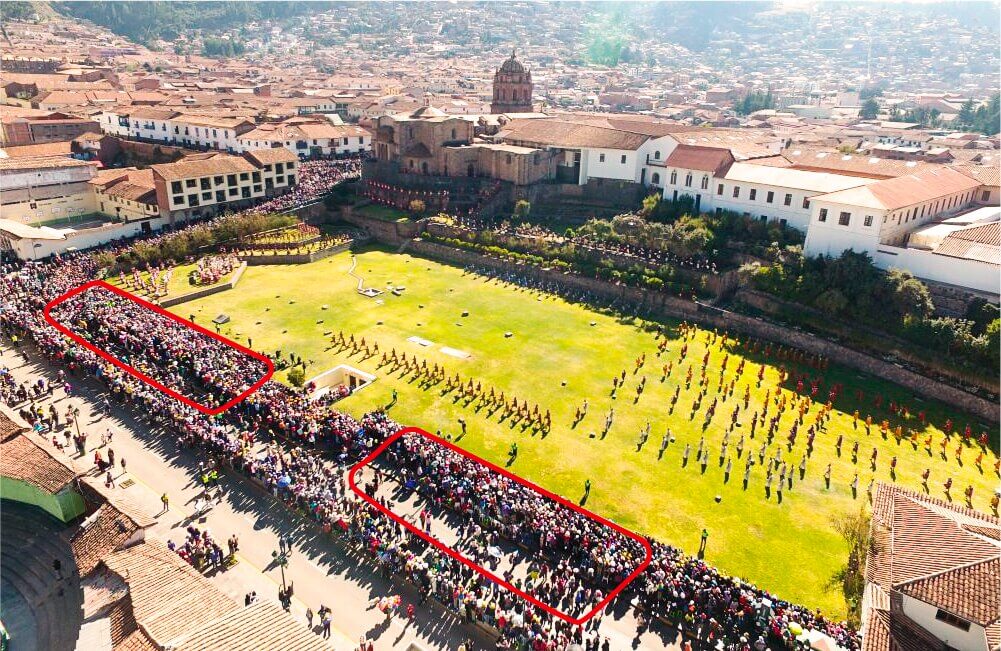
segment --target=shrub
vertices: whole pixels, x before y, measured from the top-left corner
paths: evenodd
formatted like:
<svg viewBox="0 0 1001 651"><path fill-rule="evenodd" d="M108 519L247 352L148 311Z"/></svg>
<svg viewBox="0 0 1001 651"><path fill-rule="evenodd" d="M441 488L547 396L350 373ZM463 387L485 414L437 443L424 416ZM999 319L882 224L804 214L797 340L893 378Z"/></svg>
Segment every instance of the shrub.
<svg viewBox="0 0 1001 651"><path fill-rule="evenodd" d="M295 366L288 371L287 378L290 384L296 387L302 387L305 381L305 370L300 366Z"/></svg>

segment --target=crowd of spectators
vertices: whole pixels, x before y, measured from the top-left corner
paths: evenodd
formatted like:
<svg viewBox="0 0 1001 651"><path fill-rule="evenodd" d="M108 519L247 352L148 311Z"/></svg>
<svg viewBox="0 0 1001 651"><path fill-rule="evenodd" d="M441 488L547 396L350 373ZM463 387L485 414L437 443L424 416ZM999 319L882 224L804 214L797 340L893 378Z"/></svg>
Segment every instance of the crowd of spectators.
<svg viewBox="0 0 1001 651"><path fill-rule="evenodd" d="M247 214L265 214L281 212L317 201L334 187L345 180L359 178L361 171L361 159L324 159L299 162L299 170L295 186L285 193L263 202L247 210Z"/></svg>

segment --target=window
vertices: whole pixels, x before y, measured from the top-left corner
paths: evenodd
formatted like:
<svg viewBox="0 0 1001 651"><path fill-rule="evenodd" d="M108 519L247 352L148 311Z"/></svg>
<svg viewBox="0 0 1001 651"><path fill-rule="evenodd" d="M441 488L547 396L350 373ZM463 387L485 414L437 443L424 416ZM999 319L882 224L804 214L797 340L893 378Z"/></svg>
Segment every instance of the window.
<svg viewBox="0 0 1001 651"><path fill-rule="evenodd" d="M757 190L753 188L749 191L749 200L752 201L756 200L756 194Z"/></svg>
<svg viewBox="0 0 1001 651"><path fill-rule="evenodd" d="M622 164L626 164L627 160L627 155L621 155L621 158L620 163Z"/></svg>
<svg viewBox="0 0 1001 651"><path fill-rule="evenodd" d="M954 627L968 632L970 628L970 623L945 611L938 609L935 616L936 620L941 621Z"/></svg>
<svg viewBox="0 0 1001 651"><path fill-rule="evenodd" d="M687 187L691 187L692 185L692 176L690 173L686 175L685 182L685 186Z"/></svg>
<svg viewBox="0 0 1001 651"><path fill-rule="evenodd" d="M655 160L660 160L661 156L661 152L656 150L654 156Z"/></svg>
<svg viewBox="0 0 1001 651"><path fill-rule="evenodd" d="M793 194L786 194L784 198L784 206L791 206Z"/></svg>
<svg viewBox="0 0 1001 651"><path fill-rule="evenodd" d="M990 197L990 191L985 190L982 194L981 199L981 201L986 202L988 202Z"/></svg>
<svg viewBox="0 0 1001 651"><path fill-rule="evenodd" d="M207 177L205 178L200 179L200 188L203 190L209 190L210 188L210 181Z"/></svg>
<svg viewBox="0 0 1001 651"><path fill-rule="evenodd" d="M229 196L236 196L238 193L238 189L234 187L230 188L229 188L228 192Z"/></svg>
<svg viewBox="0 0 1001 651"><path fill-rule="evenodd" d="M599 162L605 162L605 154L601 153L603 154L599 154Z"/></svg>
<svg viewBox="0 0 1001 651"><path fill-rule="evenodd" d="M850 216L851 216L850 212L841 212L839 216L839 225L846 226L850 225Z"/></svg>
<svg viewBox="0 0 1001 651"><path fill-rule="evenodd" d="M739 186L734 186L732 196L734 198L739 198L740 188Z"/></svg>
<svg viewBox="0 0 1001 651"><path fill-rule="evenodd" d="M213 181L216 185L220 185L224 183L224 177L220 175L213 178Z"/></svg>
<svg viewBox="0 0 1001 651"><path fill-rule="evenodd" d="M820 222L826 222L828 214L828 210L826 208L822 208L821 210L820 208L818 220Z"/></svg>
<svg viewBox="0 0 1001 651"><path fill-rule="evenodd" d="M660 181L660 177L659 173L654 173L652 176L651 181L653 185L659 185Z"/></svg>
<svg viewBox="0 0 1001 651"><path fill-rule="evenodd" d="M724 185L722 184L718 184L717 190L717 194L718 196L722 196L724 191Z"/></svg>
<svg viewBox="0 0 1001 651"><path fill-rule="evenodd" d="M708 188L709 178L707 175L703 176L701 184L701 189L705 190Z"/></svg>
<svg viewBox="0 0 1001 651"><path fill-rule="evenodd" d="M284 167L283 163L276 163L275 168L275 172L278 174L283 174L284 172Z"/></svg>
<svg viewBox="0 0 1001 651"><path fill-rule="evenodd" d="M245 181L249 180L249 174L247 173L240 173L239 177L241 181Z"/></svg>
<svg viewBox="0 0 1001 651"><path fill-rule="evenodd" d="M804 198L802 204L803 209L809 209L810 207L810 203L809 198L805 197Z"/></svg>
<svg viewBox="0 0 1001 651"><path fill-rule="evenodd" d="M768 191L766 197L766 202L768 203L772 203L774 199L774 192L772 191Z"/></svg>
<svg viewBox="0 0 1001 651"><path fill-rule="evenodd" d="M185 198L183 195L173 196L173 202L175 205L179 205L184 203L185 202Z"/></svg>
<svg viewBox="0 0 1001 651"><path fill-rule="evenodd" d="M670 184L674 185L677 184L677 173L676 171L672 171L670 175Z"/></svg>
<svg viewBox="0 0 1001 651"><path fill-rule="evenodd" d="M237 178L235 174L229 174L231 175L227 175L227 183L229 186L233 186L237 185Z"/></svg>
<svg viewBox="0 0 1001 651"><path fill-rule="evenodd" d="M864 218L864 226L869 227L872 225L873 220L873 216L871 215L866 215Z"/></svg>
<svg viewBox="0 0 1001 651"><path fill-rule="evenodd" d="M181 182L177 181L173 181L171 184L171 189L174 194L178 193L182 191L182 186Z"/></svg>
<svg viewBox="0 0 1001 651"><path fill-rule="evenodd" d="M258 171L254 171L256 172L252 172L252 179L254 183L259 183L261 179L261 173Z"/></svg>
<svg viewBox="0 0 1001 651"><path fill-rule="evenodd" d="M185 186L188 188L192 188L196 187L196 180L194 179L189 179L185 181Z"/></svg>

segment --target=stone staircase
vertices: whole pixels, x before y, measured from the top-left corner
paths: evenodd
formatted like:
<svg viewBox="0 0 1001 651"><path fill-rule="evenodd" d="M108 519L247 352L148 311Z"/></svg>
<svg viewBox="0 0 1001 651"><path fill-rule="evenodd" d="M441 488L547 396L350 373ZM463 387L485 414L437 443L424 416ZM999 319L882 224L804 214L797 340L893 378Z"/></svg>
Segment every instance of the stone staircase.
<svg viewBox="0 0 1001 651"><path fill-rule="evenodd" d="M38 508L4 499L0 507L0 569L2 596L0 611L12 638L12 647L20 651L72 651L75 647L82 620L83 591L69 545L62 534L68 527ZM53 568L53 559L61 560L62 581Z"/></svg>

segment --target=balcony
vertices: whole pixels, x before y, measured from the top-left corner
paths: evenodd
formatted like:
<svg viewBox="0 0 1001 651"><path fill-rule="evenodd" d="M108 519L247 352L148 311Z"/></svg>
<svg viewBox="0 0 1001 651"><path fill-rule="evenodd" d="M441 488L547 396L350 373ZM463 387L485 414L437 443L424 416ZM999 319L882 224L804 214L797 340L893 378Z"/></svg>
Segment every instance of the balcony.
<svg viewBox="0 0 1001 651"><path fill-rule="evenodd" d="M662 159L655 159L648 155L646 158L646 165L661 167L666 167L665 161Z"/></svg>

